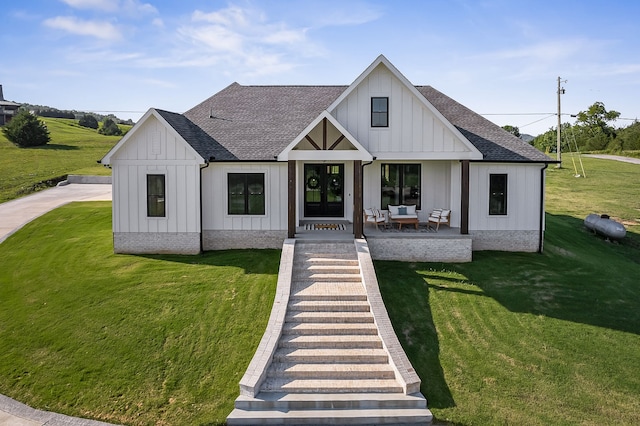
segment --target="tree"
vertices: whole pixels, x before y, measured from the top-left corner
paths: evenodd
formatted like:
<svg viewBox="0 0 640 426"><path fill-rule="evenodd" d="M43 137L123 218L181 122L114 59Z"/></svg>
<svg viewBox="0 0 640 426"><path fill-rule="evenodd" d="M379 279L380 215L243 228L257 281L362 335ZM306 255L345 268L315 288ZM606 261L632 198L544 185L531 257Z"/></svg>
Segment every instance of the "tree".
<svg viewBox="0 0 640 426"><path fill-rule="evenodd" d="M619 112L612 110L608 112L602 102L596 102L588 108L587 111L582 111L577 114L577 122L589 128L594 132L598 129L602 130L603 133L608 136L615 136L615 129L607 124L611 121L615 121L620 116Z"/></svg>
<svg viewBox="0 0 640 426"><path fill-rule="evenodd" d="M506 125L502 127L502 128L513 135L517 137L521 137L521 134L518 127L516 126Z"/></svg>
<svg viewBox="0 0 640 426"><path fill-rule="evenodd" d="M110 118L106 118L103 123L102 127L99 129L99 133L105 135L122 135L122 131L114 121Z"/></svg>
<svg viewBox="0 0 640 426"><path fill-rule="evenodd" d="M41 121L27 110L21 110L3 129L4 134L11 142L20 147L29 147L45 145L50 141L50 135L45 123Z"/></svg>
<svg viewBox="0 0 640 426"><path fill-rule="evenodd" d="M80 118L79 123L79 125L85 127L94 129L98 129L99 125L98 121L97 120L94 116L87 114Z"/></svg>

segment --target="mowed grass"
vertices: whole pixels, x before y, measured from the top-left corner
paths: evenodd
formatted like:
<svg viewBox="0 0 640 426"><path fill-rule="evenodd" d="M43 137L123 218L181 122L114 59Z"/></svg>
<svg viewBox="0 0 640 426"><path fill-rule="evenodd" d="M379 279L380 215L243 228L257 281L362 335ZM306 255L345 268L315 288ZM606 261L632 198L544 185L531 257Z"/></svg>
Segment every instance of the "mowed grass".
<svg viewBox="0 0 640 426"><path fill-rule="evenodd" d="M640 249L637 226L629 225L629 235L622 244L611 243L586 231L581 222L588 212L607 213L629 222L637 221L640 166L588 158L585 162L588 179L574 178L572 168L548 171L547 229L544 254L486 252L474 254L474 262L460 265L428 263L375 262L383 296L400 340L422 380L422 389L439 424L515 424L538 425L640 424ZM0 245L0 392L38 408L129 425L198 425L222 423L232 408L240 380L264 331L274 295L279 257L279 251L225 251L196 256L135 256L113 255L109 203L77 203L58 209L31 223Z"/></svg>
<svg viewBox="0 0 640 426"><path fill-rule="evenodd" d="M80 127L75 120L67 119L46 118L40 117L46 124L50 132L51 142L43 147L20 148L14 145L5 138L4 133L0 131L0 202L7 201L47 187L40 183L70 174L110 175L111 170L97 163L120 139L120 136L106 136L98 134L96 130ZM120 126L127 131L131 126Z"/></svg>
<svg viewBox="0 0 640 426"><path fill-rule="evenodd" d="M476 252L472 263L462 264L375 262L383 296L396 331L412 363L423 381L422 389L438 422L448 424L594 425L599 424L640 425L640 248L637 221L640 196L640 166L588 158L585 162L588 179L575 178L573 169L550 170L548 174L548 212L544 254ZM608 213L631 224L628 236L621 244L608 242L584 229L583 218L591 212Z"/></svg>
<svg viewBox="0 0 640 426"><path fill-rule="evenodd" d="M275 292L280 252L276 250L211 252L200 256L145 256L113 255L110 202L103 203L75 203L58 209L27 225L0 245L0 393L41 409L127 425L176 425L221 424L232 409L239 390L238 385L265 329Z"/></svg>

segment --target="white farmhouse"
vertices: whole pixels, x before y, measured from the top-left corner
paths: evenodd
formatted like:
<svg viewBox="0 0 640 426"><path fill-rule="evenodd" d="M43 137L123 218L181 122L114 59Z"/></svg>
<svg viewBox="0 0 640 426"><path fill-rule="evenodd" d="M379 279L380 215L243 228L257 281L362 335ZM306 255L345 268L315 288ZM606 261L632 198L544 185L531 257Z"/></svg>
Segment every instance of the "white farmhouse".
<svg viewBox="0 0 640 426"><path fill-rule="evenodd" d="M366 236L373 258L434 261L469 261L474 250L541 251L544 233L545 168L553 160L430 86L414 86L381 54L350 86L244 86L234 83L183 114L151 109L100 162L113 168L113 215L114 251L121 253L198 253L202 251L233 248L281 248L284 239L302 236L306 223L344 223L346 231L358 239ZM389 206L414 206L421 226L396 226L388 214ZM450 210L448 226L438 227L438 231L427 226L430 213L436 209ZM363 212L370 207L381 210L385 216L379 227L365 222ZM328 234L329 230L310 231Z"/></svg>

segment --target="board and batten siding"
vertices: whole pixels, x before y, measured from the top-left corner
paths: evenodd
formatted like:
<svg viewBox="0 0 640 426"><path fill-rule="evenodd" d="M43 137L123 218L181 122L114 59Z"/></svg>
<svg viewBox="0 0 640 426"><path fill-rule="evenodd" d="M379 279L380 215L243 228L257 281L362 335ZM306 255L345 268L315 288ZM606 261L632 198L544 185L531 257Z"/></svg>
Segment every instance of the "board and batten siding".
<svg viewBox="0 0 640 426"><path fill-rule="evenodd" d="M451 221L451 227L459 227L460 219L460 196L461 192L460 177L461 170L459 161L377 161L365 166L363 172L364 180L363 204L365 208L381 208L381 164L421 164L421 209L418 213L420 222L426 222L430 212L437 208L452 210Z"/></svg>
<svg viewBox="0 0 640 426"><path fill-rule="evenodd" d="M209 167L203 170L202 178L203 192L202 196L203 210L203 230L255 231L262 231L287 230L287 163L210 163ZM228 215L228 180L226 176L230 173L263 173L265 180L265 215Z"/></svg>
<svg viewBox="0 0 640 426"><path fill-rule="evenodd" d="M153 116L142 124L124 146L115 153L111 160L113 184L118 190L114 191L113 208L113 229L115 233L183 233L200 232L199 185L199 160L190 148ZM165 199L166 217L147 217L147 197L146 178L148 174L165 174Z"/></svg>
<svg viewBox="0 0 640 426"><path fill-rule="evenodd" d="M379 65L336 107L332 114L371 154L380 158L391 158L399 154L424 153L427 158L449 159L460 158L460 154L470 151L448 127L431 111L396 77L384 65ZM371 97L389 97L389 128L371 127Z"/></svg>
<svg viewBox="0 0 640 426"><path fill-rule="evenodd" d="M540 210L541 170L544 165L538 164L488 163L489 164L470 163L470 189L469 230L504 231L512 230L518 231L540 230ZM489 182L491 174L507 174L507 215L489 215Z"/></svg>

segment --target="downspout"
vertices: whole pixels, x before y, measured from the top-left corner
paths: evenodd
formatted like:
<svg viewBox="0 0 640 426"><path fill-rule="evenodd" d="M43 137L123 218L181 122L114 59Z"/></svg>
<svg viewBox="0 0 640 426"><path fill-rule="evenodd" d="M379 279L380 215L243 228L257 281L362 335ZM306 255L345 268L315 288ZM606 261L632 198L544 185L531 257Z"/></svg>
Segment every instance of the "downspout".
<svg viewBox="0 0 640 426"><path fill-rule="evenodd" d="M360 186L361 186L362 191L364 191L364 167L372 164L376 159L375 155L372 161L371 161L367 163L363 163L361 167L361 176L362 182ZM363 220L362 229L362 235L366 240L365 229L365 225L366 225ZM362 216L363 212L362 211L358 213ZM363 209L364 209L364 204L362 205Z"/></svg>
<svg viewBox="0 0 640 426"><path fill-rule="evenodd" d="M203 177L202 179L203 170L209 167L210 161L214 161L214 157L210 157L210 159L205 161L204 167L200 167L200 189L199 191L200 205L200 252L203 253L204 251L204 240L203 217Z"/></svg>
<svg viewBox="0 0 640 426"><path fill-rule="evenodd" d="M539 240L538 253L543 253L544 225L544 218L545 212L544 205L545 183L545 171L548 167L548 163L545 163L544 167L541 169L540 178L540 183L541 187L540 192L540 210L539 233Z"/></svg>

